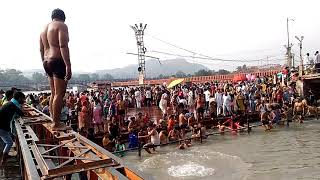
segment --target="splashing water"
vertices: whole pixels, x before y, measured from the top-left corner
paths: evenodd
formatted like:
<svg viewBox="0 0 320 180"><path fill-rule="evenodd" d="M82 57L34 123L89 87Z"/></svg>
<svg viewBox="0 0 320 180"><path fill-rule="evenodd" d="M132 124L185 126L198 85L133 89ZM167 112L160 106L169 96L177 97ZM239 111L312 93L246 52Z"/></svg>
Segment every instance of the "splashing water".
<svg viewBox="0 0 320 180"><path fill-rule="evenodd" d="M175 166L172 166L168 168L168 173L170 176L177 177L188 177L192 176L197 177L201 177L210 176L214 174L215 170L212 168L207 168L201 165L197 164L193 162L188 162L187 164Z"/></svg>
<svg viewBox="0 0 320 180"><path fill-rule="evenodd" d="M185 151L181 151L167 152L163 154L158 154L147 158L141 163L139 165L138 169L144 172L150 172L152 175L154 171L158 174L166 175L168 179L185 178L192 179L196 178L207 179L211 179L213 176L217 179L225 178L229 179L235 176L242 177L246 176L248 169L251 164L245 163L240 157L226 154L201 147L193 147ZM156 175L154 179L160 179L164 177ZM224 169L229 168L227 175Z"/></svg>

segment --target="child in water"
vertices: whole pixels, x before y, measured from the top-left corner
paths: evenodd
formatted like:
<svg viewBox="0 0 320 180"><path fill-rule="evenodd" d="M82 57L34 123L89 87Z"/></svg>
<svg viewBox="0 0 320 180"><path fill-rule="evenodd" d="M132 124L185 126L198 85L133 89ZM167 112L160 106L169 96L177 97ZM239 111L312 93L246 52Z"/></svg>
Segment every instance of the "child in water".
<svg viewBox="0 0 320 180"><path fill-rule="evenodd" d="M121 142L119 138L117 138L115 142L115 151L124 151L125 149L125 145L122 143ZM125 155L124 152L119 152L115 154L118 156L123 157Z"/></svg>
<svg viewBox="0 0 320 180"><path fill-rule="evenodd" d="M185 139L183 143L180 144L178 148L181 149L181 150L186 149L186 148L191 146L191 139Z"/></svg>

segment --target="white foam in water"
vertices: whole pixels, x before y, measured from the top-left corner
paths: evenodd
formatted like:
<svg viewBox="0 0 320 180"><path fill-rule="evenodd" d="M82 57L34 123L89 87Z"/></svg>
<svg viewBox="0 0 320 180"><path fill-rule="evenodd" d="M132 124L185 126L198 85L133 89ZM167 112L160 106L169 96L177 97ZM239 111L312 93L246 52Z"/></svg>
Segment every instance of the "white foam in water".
<svg viewBox="0 0 320 180"><path fill-rule="evenodd" d="M172 166L168 168L168 173L170 176L177 177L186 177L190 176L197 177L202 177L209 176L213 175L215 170L212 168L207 168L201 165L197 164L193 162L189 162L183 165L173 166Z"/></svg>
<svg viewBox="0 0 320 180"><path fill-rule="evenodd" d="M138 169L144 172L149 172L155 175L156 178L160 179L164 177L172 179L189 178L206 178L212 176L216 178L232 179L234 177L238 177L240 180L246 177L251 164L244 162L240 157L233 155L226 154L221 152L213 151L209 149L205 149L200 147L193 147L188 150L184 151L177 151L154 155L145 159L141 164L140 162Z"/></svg>

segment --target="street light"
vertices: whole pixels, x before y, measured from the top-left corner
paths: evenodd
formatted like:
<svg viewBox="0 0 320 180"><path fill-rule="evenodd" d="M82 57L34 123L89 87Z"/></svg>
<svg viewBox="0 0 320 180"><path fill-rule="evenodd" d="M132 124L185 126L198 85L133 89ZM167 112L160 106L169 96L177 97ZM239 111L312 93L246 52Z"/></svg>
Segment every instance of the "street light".
<svg viewBox="0 0 320 180"><path fill-rule="evenodd" d="M294 19L291 19L287 18L287 39L288 43L287 41L287 46L285 46L287 50L288 61L287 63L290 68L291 68L291 67L293 63L292 61L291 48L293 46L292 42L290 45L289 26L289 21L294 21Z"/></svg>
<svg viewBox="0 0 320 180"><path fill-rule="evenodd" d="M299 75L302 76L303 74L303 64L302 49L302 42L304 38L304 36L301 36L300 38L297 36L294 37L299 41L300 53L300 60L301 58L300 64Z"/></svg>
<svg viewBox="0 0 320 180"><path fill-rule="evenodd" d="M291 19L287 18L287 31L288 45L287 43L288 47L290 46L289 35L289 21L294 21L294 19Z"/></svg>

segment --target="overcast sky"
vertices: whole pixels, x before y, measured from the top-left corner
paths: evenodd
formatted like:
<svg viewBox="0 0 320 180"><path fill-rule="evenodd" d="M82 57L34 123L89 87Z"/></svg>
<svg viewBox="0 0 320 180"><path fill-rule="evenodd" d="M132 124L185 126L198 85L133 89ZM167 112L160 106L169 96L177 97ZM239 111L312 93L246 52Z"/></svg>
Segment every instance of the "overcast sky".
<svg viewBox="0 0 320 180"><path fill-rule="evenodd" d="M177 57L162 54L158 54L151 51L159 51L188 56L192 56L193 54L173 47L158 40L159 39L189 50L215 58L230 59L246 59L253 60L269 57L269 61L246 63L251 64L283 63L285 50L283 46L287 43L286 28L286 18L289 17L295 20L290 22L290 38L294 46L293 51L298 55L299 49L294 35L305 35L303 53L314 52L320 48L319 40L320 36L320 16L319 9L320 1L270 0L261 1L257 0L162 0L155 1L151 0L119 0L115 1L97 0L77 1L69 0L11 0L9 1L1 1L0 6L1 27L0 32L0 69L9 68L14 68L22 70L31 69L41 69L42 65L39 50L39 35L45 25L51 21L51 13L54 8L60 8L66 12L66 23L69 27L70 41L69 45L73 70L90 72L101 69L111 69L137 63L137 57L125 53L130 52L136 53L137 49L133 30L128 26L140 22L148 24L146 31L145 44L149 55L156 56L163 60ZM242 62L227 62L195 59L189 58L190 62L202 63L210 68L218 69L222 68L231 69L243 64Z"/></svg>

